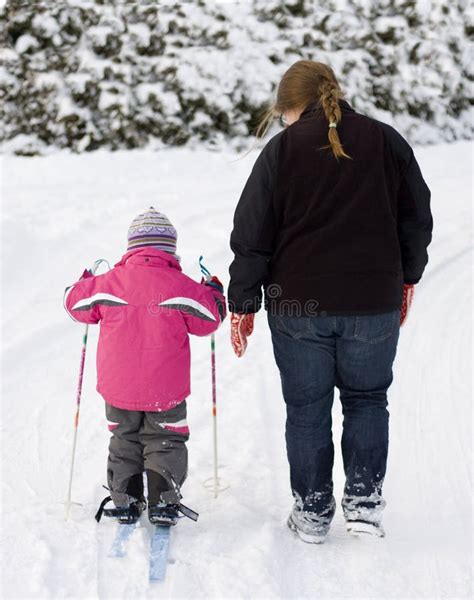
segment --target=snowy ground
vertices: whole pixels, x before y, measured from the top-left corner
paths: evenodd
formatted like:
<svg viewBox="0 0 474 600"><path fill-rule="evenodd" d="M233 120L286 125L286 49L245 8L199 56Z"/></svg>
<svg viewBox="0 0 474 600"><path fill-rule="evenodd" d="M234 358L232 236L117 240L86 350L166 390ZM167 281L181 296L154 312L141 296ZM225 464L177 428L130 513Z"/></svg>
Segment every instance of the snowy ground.
<svg viewBox="0 0 474 600"><path fill-rule="evenodd" d="M391 446L386 486L385 539L365 540L351 538L345 533L340 507L325 545L309 547L293 537L284 524L291 504L284 444L284 408L264 314L259 315L246 357L235 360L228 342L228 321L217 336L220 454L222 474L231 486L215 501L201 484L212 472L209 339L193 339L193 393L190 402L190 475L185 488L185 502L202 514L197 525L185 519L173 533L172 558L165 586L149 588L147 581L148 525L144 522L130 544L129 558L122 562L105 557L114 529L109 521L97 525L92 516L102 498L108 437L102 400L94 390L97 329L90 331L73 498L82 503L65 523L61 503L65 496L73 430L74 401L82 328L68 318L62 309L62 290L99 256L114 261L120 257L129 220L151 204L169 215L179 229L184 270L198 279L198 255L204 254L208 265L227 282L228 242L233 209L256 154L235 162L235 155L178 150L72 156L63 154L42 158L5 158L3 164L2 238L3 341L2 462L3 471L2 564L2 598L179 598L183 599L334 598L470 598L471 531L470 482L471 435L470 346L470 144L462 142L419 149L417 155L433 194L435 233L429 268L416 293L412 314L402 333L391 395ZM334 471L338 503L344 486L340 455ZM340 405L334 402L335 438L340 438Z"/></svg>

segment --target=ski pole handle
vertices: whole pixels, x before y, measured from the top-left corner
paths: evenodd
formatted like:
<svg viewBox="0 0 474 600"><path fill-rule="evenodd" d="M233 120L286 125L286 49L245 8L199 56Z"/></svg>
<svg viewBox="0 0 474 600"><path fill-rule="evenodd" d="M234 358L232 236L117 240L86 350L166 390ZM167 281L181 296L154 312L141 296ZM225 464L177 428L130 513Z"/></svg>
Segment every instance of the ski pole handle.
<svg viewBox="0 0 474 600"><path fill-rule="evenodd" d="M102 263L105 263L107 266L109 271L110 269L111 271L111 267L109 262L105 259L99 259L95 261L91 269L92 274L95 275L99 267Z"/></svg>
<svg viewBox="0 0 474 600"><path fill-rule="evenodd" d="M203 256L200 256L199 261L201 272L204 276L205 277L211 277L211 272L204 266L203 261Z"/></svg>

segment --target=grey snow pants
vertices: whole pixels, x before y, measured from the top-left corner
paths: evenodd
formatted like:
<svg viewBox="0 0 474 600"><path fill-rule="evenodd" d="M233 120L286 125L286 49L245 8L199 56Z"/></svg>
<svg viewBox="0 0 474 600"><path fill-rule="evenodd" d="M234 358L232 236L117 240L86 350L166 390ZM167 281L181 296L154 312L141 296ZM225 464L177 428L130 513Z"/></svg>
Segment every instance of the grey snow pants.
<svg viewBox="0 0 474 600"><path fill-rule="evenodd" d="M187 476L187 449L185 443L189 438L189 431L186 420L186 400L170 410L161 412L128 411L106 404L106 415L112 435L109 446L109 454L107 468L107 481L114 504L121 507L128 506L130 496L138 497L143 494L143 472L147 472L149 504L155 503L158 496L163 501L175 503L181 498L180 489ZM152 489L158 486L165 489Z"/></svg>

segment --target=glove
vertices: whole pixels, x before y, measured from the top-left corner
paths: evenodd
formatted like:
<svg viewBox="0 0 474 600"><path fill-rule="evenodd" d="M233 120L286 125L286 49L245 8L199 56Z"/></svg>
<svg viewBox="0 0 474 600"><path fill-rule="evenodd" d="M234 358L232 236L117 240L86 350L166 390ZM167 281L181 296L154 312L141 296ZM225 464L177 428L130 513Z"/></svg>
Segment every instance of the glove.
<svg viewBox="0 0 474 600"><path fill-rule="evenodd" d="M223 285L217 276L209 276L205 278L204 277L202 278L201 283L210 287L212 287L218 291L222 294L224 293L224 289Z"/></svg>
<svg viewBox="0 0 474 600"><path fill-rule="evenodd" d="M403 296L401 308L400 313L400 326L403 326L407 319L410 308L413 300L414 292L414 284L404 284L403 289Z"/></svg>
<svg viewBox="0 0 474 600"><path fill-rule="evenodd" d="M232 313L231 320L231 343L234 351L237 357L242 357L246 350L247 346L247 337L252 334L254 325L254 314L238 314Z"/></svg>

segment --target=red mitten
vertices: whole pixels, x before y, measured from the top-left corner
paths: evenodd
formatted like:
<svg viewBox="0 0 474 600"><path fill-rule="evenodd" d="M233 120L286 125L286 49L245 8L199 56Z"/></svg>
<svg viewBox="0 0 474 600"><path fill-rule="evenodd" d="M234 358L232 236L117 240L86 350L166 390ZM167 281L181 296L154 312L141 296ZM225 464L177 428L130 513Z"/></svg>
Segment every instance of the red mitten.
<svg viewBox="0 0 474 600"><path fill-rule="evenodd" d="M231 343L234 351L237 357L242 357L247 347L247 337L252 334L254 325L254 314L238 314L232 313L231 318Z"/></svg>
<svg viewBox="0 0 474 600"><path fill-rule="evenodd" d="M93 275L90 269L85 269L79 281L81 281L84 279L90 278L94 276Z"/></svg>
<svg viewBox="0 0 474 600"><path fill-rule="evenodd" d="M403 296L400 314L400 326L403 326L406 321L413 300L414 292L414 284L404 284L403 291Z"/></svg>
<svg viewBox="0 0 474 600"><path fill-rule="evenodd" d="M201 284L208 285L206 286L212 287L218 291L222 294L224 293L224 289L223 285L217 276L209 276L205 278L203 277L201 280Z"/></svg>

